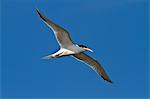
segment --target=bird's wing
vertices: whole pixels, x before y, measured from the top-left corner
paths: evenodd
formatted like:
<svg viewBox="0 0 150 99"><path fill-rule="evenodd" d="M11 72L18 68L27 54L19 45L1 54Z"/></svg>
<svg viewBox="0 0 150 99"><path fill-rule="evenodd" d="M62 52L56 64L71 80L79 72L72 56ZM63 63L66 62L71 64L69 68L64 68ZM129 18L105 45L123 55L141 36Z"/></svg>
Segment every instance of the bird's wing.
<svg viewBox="0 0 150 99"><path fill-rule="evenodd" d="M72 56L76 58L76 59L81 61L87 64L95 71L96 71L96 73L100 75L103 79L111 83L112 83L112 82L108 76L103 68L100 64L100 63L97 62L97 61L86 54L84 53L78 53L80 54L75 54Z"/></svg>
<svg viewBox="0 0 150 99"><path fill-rule="evenodd" d="M36 10L42 20L51 28L54 33L57 40L60 46L65 48L66 47L72 45L73 43L70 37L69 32L65 30L65 29L54 23L48 19L42 14L40 12L37 8Z"/></svg>

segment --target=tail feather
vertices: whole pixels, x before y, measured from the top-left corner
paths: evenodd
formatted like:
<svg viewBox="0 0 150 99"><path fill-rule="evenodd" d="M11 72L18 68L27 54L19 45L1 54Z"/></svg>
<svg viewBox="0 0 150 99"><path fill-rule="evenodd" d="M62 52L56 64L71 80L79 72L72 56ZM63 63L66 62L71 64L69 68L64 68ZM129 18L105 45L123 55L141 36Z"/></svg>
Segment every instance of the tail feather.
<svg viewBox="0 0 150 99"><path fill-rule="evenodd" d="M41 58L47 60L51 58L55 58L51 55L47 55L49 56L45 56Z"/></svg>

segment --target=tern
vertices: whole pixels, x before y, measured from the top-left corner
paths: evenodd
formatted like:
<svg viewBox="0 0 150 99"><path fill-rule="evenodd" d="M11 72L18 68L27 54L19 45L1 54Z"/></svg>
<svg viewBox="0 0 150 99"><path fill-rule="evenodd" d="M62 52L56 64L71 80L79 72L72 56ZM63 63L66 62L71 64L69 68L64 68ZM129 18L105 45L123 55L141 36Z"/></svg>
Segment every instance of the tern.
<svg viewBox="0 0 150 99"><path fill-rule="evenodd" d="M97 74L103 78L103 80L107 81L111 83L112 83L111 79L109 77L102 66L101 65L100 63L86 54L85 55L84 51L88 51L93 52L91 49L84 45L82 45L74 44L73 41L72 41L68 31L60 26L56 24L47 18L36 8L36 11L40 17L44 22L45 23L47 24L49 28L53 31L59 45L60 45L60 49L55 53L50 55L45 56L43 59L57 58L65 56L71 56L80 61L90 66Z"/></svg>

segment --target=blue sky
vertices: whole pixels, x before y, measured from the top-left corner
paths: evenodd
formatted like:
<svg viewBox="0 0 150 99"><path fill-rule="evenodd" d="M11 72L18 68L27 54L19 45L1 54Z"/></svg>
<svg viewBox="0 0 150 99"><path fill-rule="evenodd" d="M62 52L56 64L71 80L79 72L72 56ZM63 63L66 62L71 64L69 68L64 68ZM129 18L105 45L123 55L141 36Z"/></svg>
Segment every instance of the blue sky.
<svg viewBox="0 0 150 99"><path fill-rule="evenodd" d="M145 98L148 97L148 3L144 0L94 0L2 0L2 69L2 96L7 97L103 97L107 98L112 97L141 97ZM51 20L68 30L74 42L78 44L84 44L94 50L94 53L86 52L88 54L98 60L102 65L114 83L115 84L110 84L104 81L91 69L86 65L70 57L66 57L58 59L42 60L41 57L56 52L59 48L53 33L40 19L35 10L36 7Z"/></svg>

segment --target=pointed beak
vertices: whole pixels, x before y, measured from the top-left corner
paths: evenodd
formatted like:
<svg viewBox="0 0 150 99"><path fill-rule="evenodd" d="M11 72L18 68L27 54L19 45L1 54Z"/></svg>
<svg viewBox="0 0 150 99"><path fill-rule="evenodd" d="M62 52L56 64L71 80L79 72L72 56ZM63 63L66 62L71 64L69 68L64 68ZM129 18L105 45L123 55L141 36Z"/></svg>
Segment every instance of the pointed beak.
<svg viewBox="0 0 150 99"><path fill-rule="evenodd" d="M94 51L89 48L85 48L83 49L91 52L92 52Z"/></svg>

